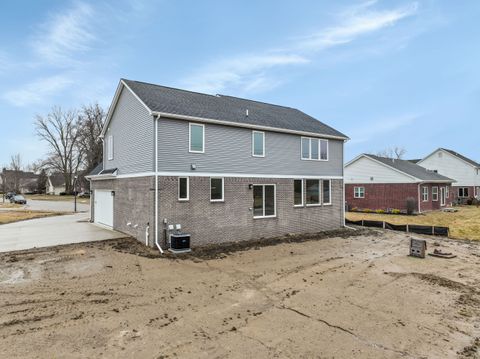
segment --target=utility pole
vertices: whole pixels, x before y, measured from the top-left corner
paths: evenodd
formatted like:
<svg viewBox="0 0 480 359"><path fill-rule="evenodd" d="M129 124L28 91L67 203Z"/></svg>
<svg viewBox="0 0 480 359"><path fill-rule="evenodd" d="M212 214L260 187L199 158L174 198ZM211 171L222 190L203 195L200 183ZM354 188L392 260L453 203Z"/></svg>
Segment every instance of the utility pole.
<svg viewBox="0 0 480 359"><path fill-rule="evenodd" d="M76 174L74 177L73 190L74 188L74 211L76 214L77 210L77 196L76 185L78 177Z"/></svg>

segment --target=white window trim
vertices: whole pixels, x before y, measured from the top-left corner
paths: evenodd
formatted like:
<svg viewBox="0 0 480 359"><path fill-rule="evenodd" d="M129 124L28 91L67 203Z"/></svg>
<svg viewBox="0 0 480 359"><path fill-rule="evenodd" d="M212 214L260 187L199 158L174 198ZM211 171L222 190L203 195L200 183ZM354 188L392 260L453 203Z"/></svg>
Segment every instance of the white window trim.
<svg viewBox="0 0 480 359"><path fill-rule="evenodd" d="M178 177L178 201L189 201L189 177ZM180 198L180 180L182 179L186 179L186 194L187 194L186 198Z"/></svg>
<svg viewBox="0 0 480 359"><path fill-rule="evenodd" d="M301 204L295 204L295 185L294 188L294 207L304 207L305 202L304 195L304 180L302 179L294 179L294 183L293 181L294 185L296 180L301 181Z"/></svg>
<svg viewBox="0 0 480 359"><path fill-rule="evenodd" d="M309 137L301 136L300 141L300 154L301 160L310 161L321 161L325 162L329 161L329 140L327 139L313 137ZM311 157L312 153L312 139L314 139L318 140L318 154L319 158L318 159L314 159ZM304 139L307 139L309 144L309 156L307 157L303 157L303 152L302 143ZM327 158L322 160L321 155L321 142L324 141L327 143Z"/></svg>
<svg viewBox="0 0 480 359"><path fill-rule="evenodd" d="M252 156L255 157L259 157L264 158L265 156L265 133L266 132L253 130L252 133ZM263 144L262 155L256 155L254 149L254 137L255 133L259 133L262 134L263 141L262 142Z"/></svg>
<svg viewBox="0 0 480 359"><path fill-rule="evenodd" d="M189 142L188 144L190 153L205 153L205 126L204 124L196 123L189 123ZM191 147L191 130L192 126L201 126L202 128L202 150L200 151L192 150Z"/></svg>
<svg viewBox="0 0 480 359"><path fill-rule="evenodd" d="M354 189L354 198L365 198L365 187L359 186L355 186ZM357 192L357 188L358 190L362 189L364 190L360 191L358 191L358 195ZM360 197L360 192L363 194Z"/></svg>
<svg viewBox="0 0 480 359"><path fill-rule="evenodd" d="M311 180L315 180L319 182L319 187L318 185L319 193L319 203L308 204L306 200L305 199L306 207L309 207L322 206L322 180L320 179L308 179ZM307 187L305 192L307 193Z"/></svg>
<svg viewBox="0 0 480 359"><path fill-rule="evenodd" d="M261 186L262 188L263 208L263 216L253 216L253 219L272 218L276 218L277 214L276 208L277 204L276 197L276 184L271 184L268 183L264 184L253 184L252 190L255 186ZM274 188L274 214L272 215L265 216L265 186L273 186Z"/></svg>
<svg viewBox="0 0 480 359"><path fill-rule="evenodd" d="M432 201L437 202L438 202L439 198L439 187L437 186L433 186L432 189ZM436 192L434 191L435 189L436 191Z"/></svg>
<svg viewBox="0 0 480 359"><path fill-rule="evenodd" d="M469 195L465 196L465 190L466 188L468 193L468 187L458 187L458 197L461 198L466 198L470 197L468 196ZM460 196L460 191L462 191L462 196Z"/></svg>
<svg viewBox="0 0 480 359"><path fill-rule="evenodd" d="M107 159L109 160L113 160L114 158L114 150L113 135L109 135L107 139Z"/></svg>
<svg viewBox="0 0 480 359"><path fill-rule="evenodd" d="M428 202L429 198L429 191L427 186L422 186L422 202ZM425 190L426 188L426 192Z"/></svg>
<svg viewBox="0 0 480 359"><path fill-rule="evenodd" d="M322 205L327 206L333 205L332 204L332 185L331 180L327 179L322 179L322 198L321 196L322 201ZM323 194L323 183L324 181L328 181L329 183L329 201L327 202L323 202L324 198Z"/></svg>
<svg viewBox="0 0 480 359"><path fill-rule="evenodd" d="M212 203L219 202L224 202L224 196L225 198L224 191L224 177L210 177L210 202L214 202ZM221 179L222 181L222 198L220 199L213 199L211 198L211 194L212 186L211 185L212 179Z"/></svg>

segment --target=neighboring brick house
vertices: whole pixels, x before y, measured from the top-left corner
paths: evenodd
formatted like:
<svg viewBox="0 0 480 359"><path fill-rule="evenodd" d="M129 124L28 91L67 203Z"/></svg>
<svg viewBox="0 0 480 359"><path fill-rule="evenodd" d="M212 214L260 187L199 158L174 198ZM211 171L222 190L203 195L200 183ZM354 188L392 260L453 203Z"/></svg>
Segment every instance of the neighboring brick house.
<svg viewBox="0 0 480 359"><path fill-rule="evenodd" d="M128 234L152 246L166 247L168 226L180 224L184 232L190 233L192 246L233 241L257 239L292 234L310 233L341 228L344 224L343 161L344 142L348 139L345 135L296 109L223 95L209 95L129 80L121 80L110 108L102 134L104 141L104 153L103 168L99 168L87 177L91 182L92 196L92 221Z"/></svg>
<svg viewBox="0 0 480 359"><path fill-rule="evenodd" d="M480 197L480 164L477 162L449 149L439 148L424 158L417 162L417 164L423 167L449 177L456 181L453 185L453 194L456 199L463 201L469 198Z"/></svg>
<svg viewBox="0 0 480 359"><path fill-rule="evenodd" d="M359 209L384 210L386 211L396 209L403 211L407 211L407 199L412 198L415 202L415 208L417 213L440 209L451 205L453 200L451 185L453 180L432 171L426 169L410 161L386 158L363 153L345 165L345 185L346 201L350 209L355 207Z"/></svg>

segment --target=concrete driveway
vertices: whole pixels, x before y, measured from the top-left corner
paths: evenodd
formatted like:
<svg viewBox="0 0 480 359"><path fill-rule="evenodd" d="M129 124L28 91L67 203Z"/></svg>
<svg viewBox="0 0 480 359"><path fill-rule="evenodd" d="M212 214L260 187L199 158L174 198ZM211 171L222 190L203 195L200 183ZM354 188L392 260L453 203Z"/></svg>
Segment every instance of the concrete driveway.
<svg viewBox="0 0 480 359"><path fill-rule="evenodd" d="M82 213L77 214L58 216L36 219L8 224L0 225L0 252L30 249L38 247L44 247L67 244L112 239L126 237L124 234L114 231L102 228L88 222L88 215Z"/></svg>

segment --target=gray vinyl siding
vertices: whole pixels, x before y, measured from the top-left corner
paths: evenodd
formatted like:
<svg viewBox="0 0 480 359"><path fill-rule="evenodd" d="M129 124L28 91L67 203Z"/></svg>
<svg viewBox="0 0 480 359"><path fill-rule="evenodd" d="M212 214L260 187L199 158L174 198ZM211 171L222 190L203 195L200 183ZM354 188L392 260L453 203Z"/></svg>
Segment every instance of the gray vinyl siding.
<svg viewBox="0 0 480 359"><path fill-rule="evenodd" d="M191 163L197 166L196 172L281 175L343 176L343 141L329 139L329 161L311 161L301 160L301 136L275 132L265 132L265 157L252 157L252 130L243 128L211 124L205 124L205 153L189 153L189 121L161 118L159 124L159 171L170 171L191 172Z"/></svg>
<svg viewBox="0 0 480 359"><path fill-rule="evenodd" d="M143 172L150 172L154 170L154 121L146 109L134 96L128 89L124 88L121 93L104 139L104 169L118 168L118 174L129 174ZM113 135L114 151L114 156L113 160L108 160L107 145L109 135Z"/></svg>

